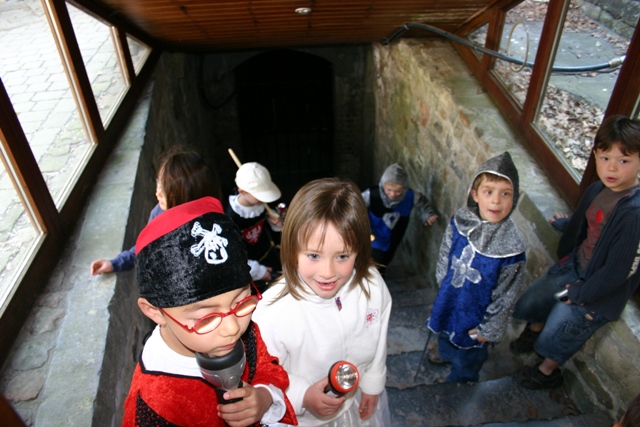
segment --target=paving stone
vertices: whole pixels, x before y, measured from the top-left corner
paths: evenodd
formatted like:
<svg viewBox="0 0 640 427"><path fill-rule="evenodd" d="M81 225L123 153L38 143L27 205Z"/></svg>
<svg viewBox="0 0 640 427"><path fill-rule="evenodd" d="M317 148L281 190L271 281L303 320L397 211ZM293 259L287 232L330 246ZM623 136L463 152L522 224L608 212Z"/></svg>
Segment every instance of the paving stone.
<svg viewBox="0 0 640 427"><path fill-rule="evenodd" d="M425 324L429 314L429 310L426 304L419 305L411 307L396 307L394 303L392 307L392 318L390 321L390 326L406 326L421 327Z"/></svg>
<svg viewBox="0 0 640 427"><path fill-rule="evenodd" d="M56 329L60 321L64 318L65 312L64 307L59 307L53 308L43 307L42 309L38 310L36 315L32 319L29 330L34 335L42 334Z"/></svg>
<svg viewBox="0 0 640 427"><path fill-rule="evenodd" d="M53 345L53 340L45 340L38 337L38 339L25 343L19 346L12 359L11 367L18 371L27 371L42 367L48 362L48 353Z"/></svg>
<svg viewBox="0 0 640 427"><path fill-rule="evenodd" d="M14 377L10 381L3 394L9 400L18 402L32 400L38 396L43 386L45 378L43 372L33 370L20 373Z"/></svg>
<svg viewBox="0 0 640 427"><path fill-rule="evenodd" d="M428 335L428 331L426 328L413 326L411 327L391 327L388 332L387 341L388 354L397 354L414 351L418 351L422 350L426 342Z"/></svg>
<svg viewBox="0 0 640 427"><path fill-rule="evenodd" d="M56 308L60 306L60 302L63 301L65 294L61 292L47 292L39 297L36 304L41 307Z"/></svg>

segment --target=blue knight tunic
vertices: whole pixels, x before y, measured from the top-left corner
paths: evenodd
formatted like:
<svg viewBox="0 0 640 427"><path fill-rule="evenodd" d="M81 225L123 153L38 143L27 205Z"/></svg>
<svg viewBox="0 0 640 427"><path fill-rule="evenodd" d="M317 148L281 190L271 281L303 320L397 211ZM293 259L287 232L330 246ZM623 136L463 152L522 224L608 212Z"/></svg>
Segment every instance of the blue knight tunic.
<svg viewBox="0 0 640 427"><path fill-rule="evenodd" d="M474 328L484 338L492 342L499 341L503 335L522 287L525 264L525 246L521 235L510 215L498 223L490 223L479 216L477 203L469 196L466 205L458 210L451 219L442 242L435 276L440 286L428 323L430 331L447 335L451 343L460 348L482 347L483 343L469 337L468 332ZM476 176L488 172L508 179L513 183L514 193L512 212L518 202L518 176L510 156L506 153L492 159L481 166Z"/></svg>

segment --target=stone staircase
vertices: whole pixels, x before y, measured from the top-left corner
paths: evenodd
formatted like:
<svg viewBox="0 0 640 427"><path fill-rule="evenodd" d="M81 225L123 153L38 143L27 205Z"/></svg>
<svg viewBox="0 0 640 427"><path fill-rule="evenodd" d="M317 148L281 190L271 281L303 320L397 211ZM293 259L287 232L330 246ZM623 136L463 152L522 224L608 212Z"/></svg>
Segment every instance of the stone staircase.
<svg viewBox="0 0 640 427"><path fill-rule="evenodd" d="M425 323L437 291L428 278L416 275L401 265L393 263L387 270L386 281L393 298L393 305L388 332L387 390L391 412L392 427L423 427L502 426L545 427L563 426L570 427L610 427L615 423L608 414L592 409L578 409L563 388L552 390L529 390L519 386L512 375L525 366L531 366L539 362L537 355L515 356L509 351L508 343L519 334L510 327L504 340L489 350L489 359L482 368L479 383L460 384L443 382L449 371L447 365L433 365L423 358L423 352L429 333ZM435 334L428 343L430 348L438 344Z"/></svg>

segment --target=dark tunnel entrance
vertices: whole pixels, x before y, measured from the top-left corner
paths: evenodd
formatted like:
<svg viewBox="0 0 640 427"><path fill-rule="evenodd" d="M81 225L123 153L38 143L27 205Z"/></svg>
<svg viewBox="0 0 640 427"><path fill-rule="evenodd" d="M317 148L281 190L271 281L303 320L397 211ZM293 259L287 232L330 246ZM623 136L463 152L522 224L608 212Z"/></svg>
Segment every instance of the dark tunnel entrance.
<svg viewBox="0 0 640 427"><path fill-rule="evenodd" d="M243 162L256 161L267 167L271 173L273 181L279 186L283 194L281 200L288 204L297 190L309 180L334 175L332 160L334 136L333 68L331 62L314 55L290 50L275 50L258 55L246 61L235 69L235 75L239 124L242 142Z"/></svg>

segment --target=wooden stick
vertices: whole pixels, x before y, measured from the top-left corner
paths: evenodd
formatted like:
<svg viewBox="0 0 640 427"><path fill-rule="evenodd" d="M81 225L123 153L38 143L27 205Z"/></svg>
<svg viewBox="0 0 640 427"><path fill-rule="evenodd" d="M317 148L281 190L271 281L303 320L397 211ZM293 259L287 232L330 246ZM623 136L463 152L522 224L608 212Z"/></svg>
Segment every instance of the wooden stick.
<svg viewBox="0 0 640 427"><path fill-rule="evenodd" d="M234 152L230 147L228 150L228 151L230 155L236 164L239 169L242 165L242 164Z"/></svg>
<svg viewBox="0 0 640 427"><path fill-rule="evenodd" d="M239 159L231 148L229 148L228 151L238 168L239 168L243 165L242 164ZM268 215L273 218L274 217L278 217L279 215L272 210L271 209L267 204L267 203L262 202L266 210Z"/></svg>

